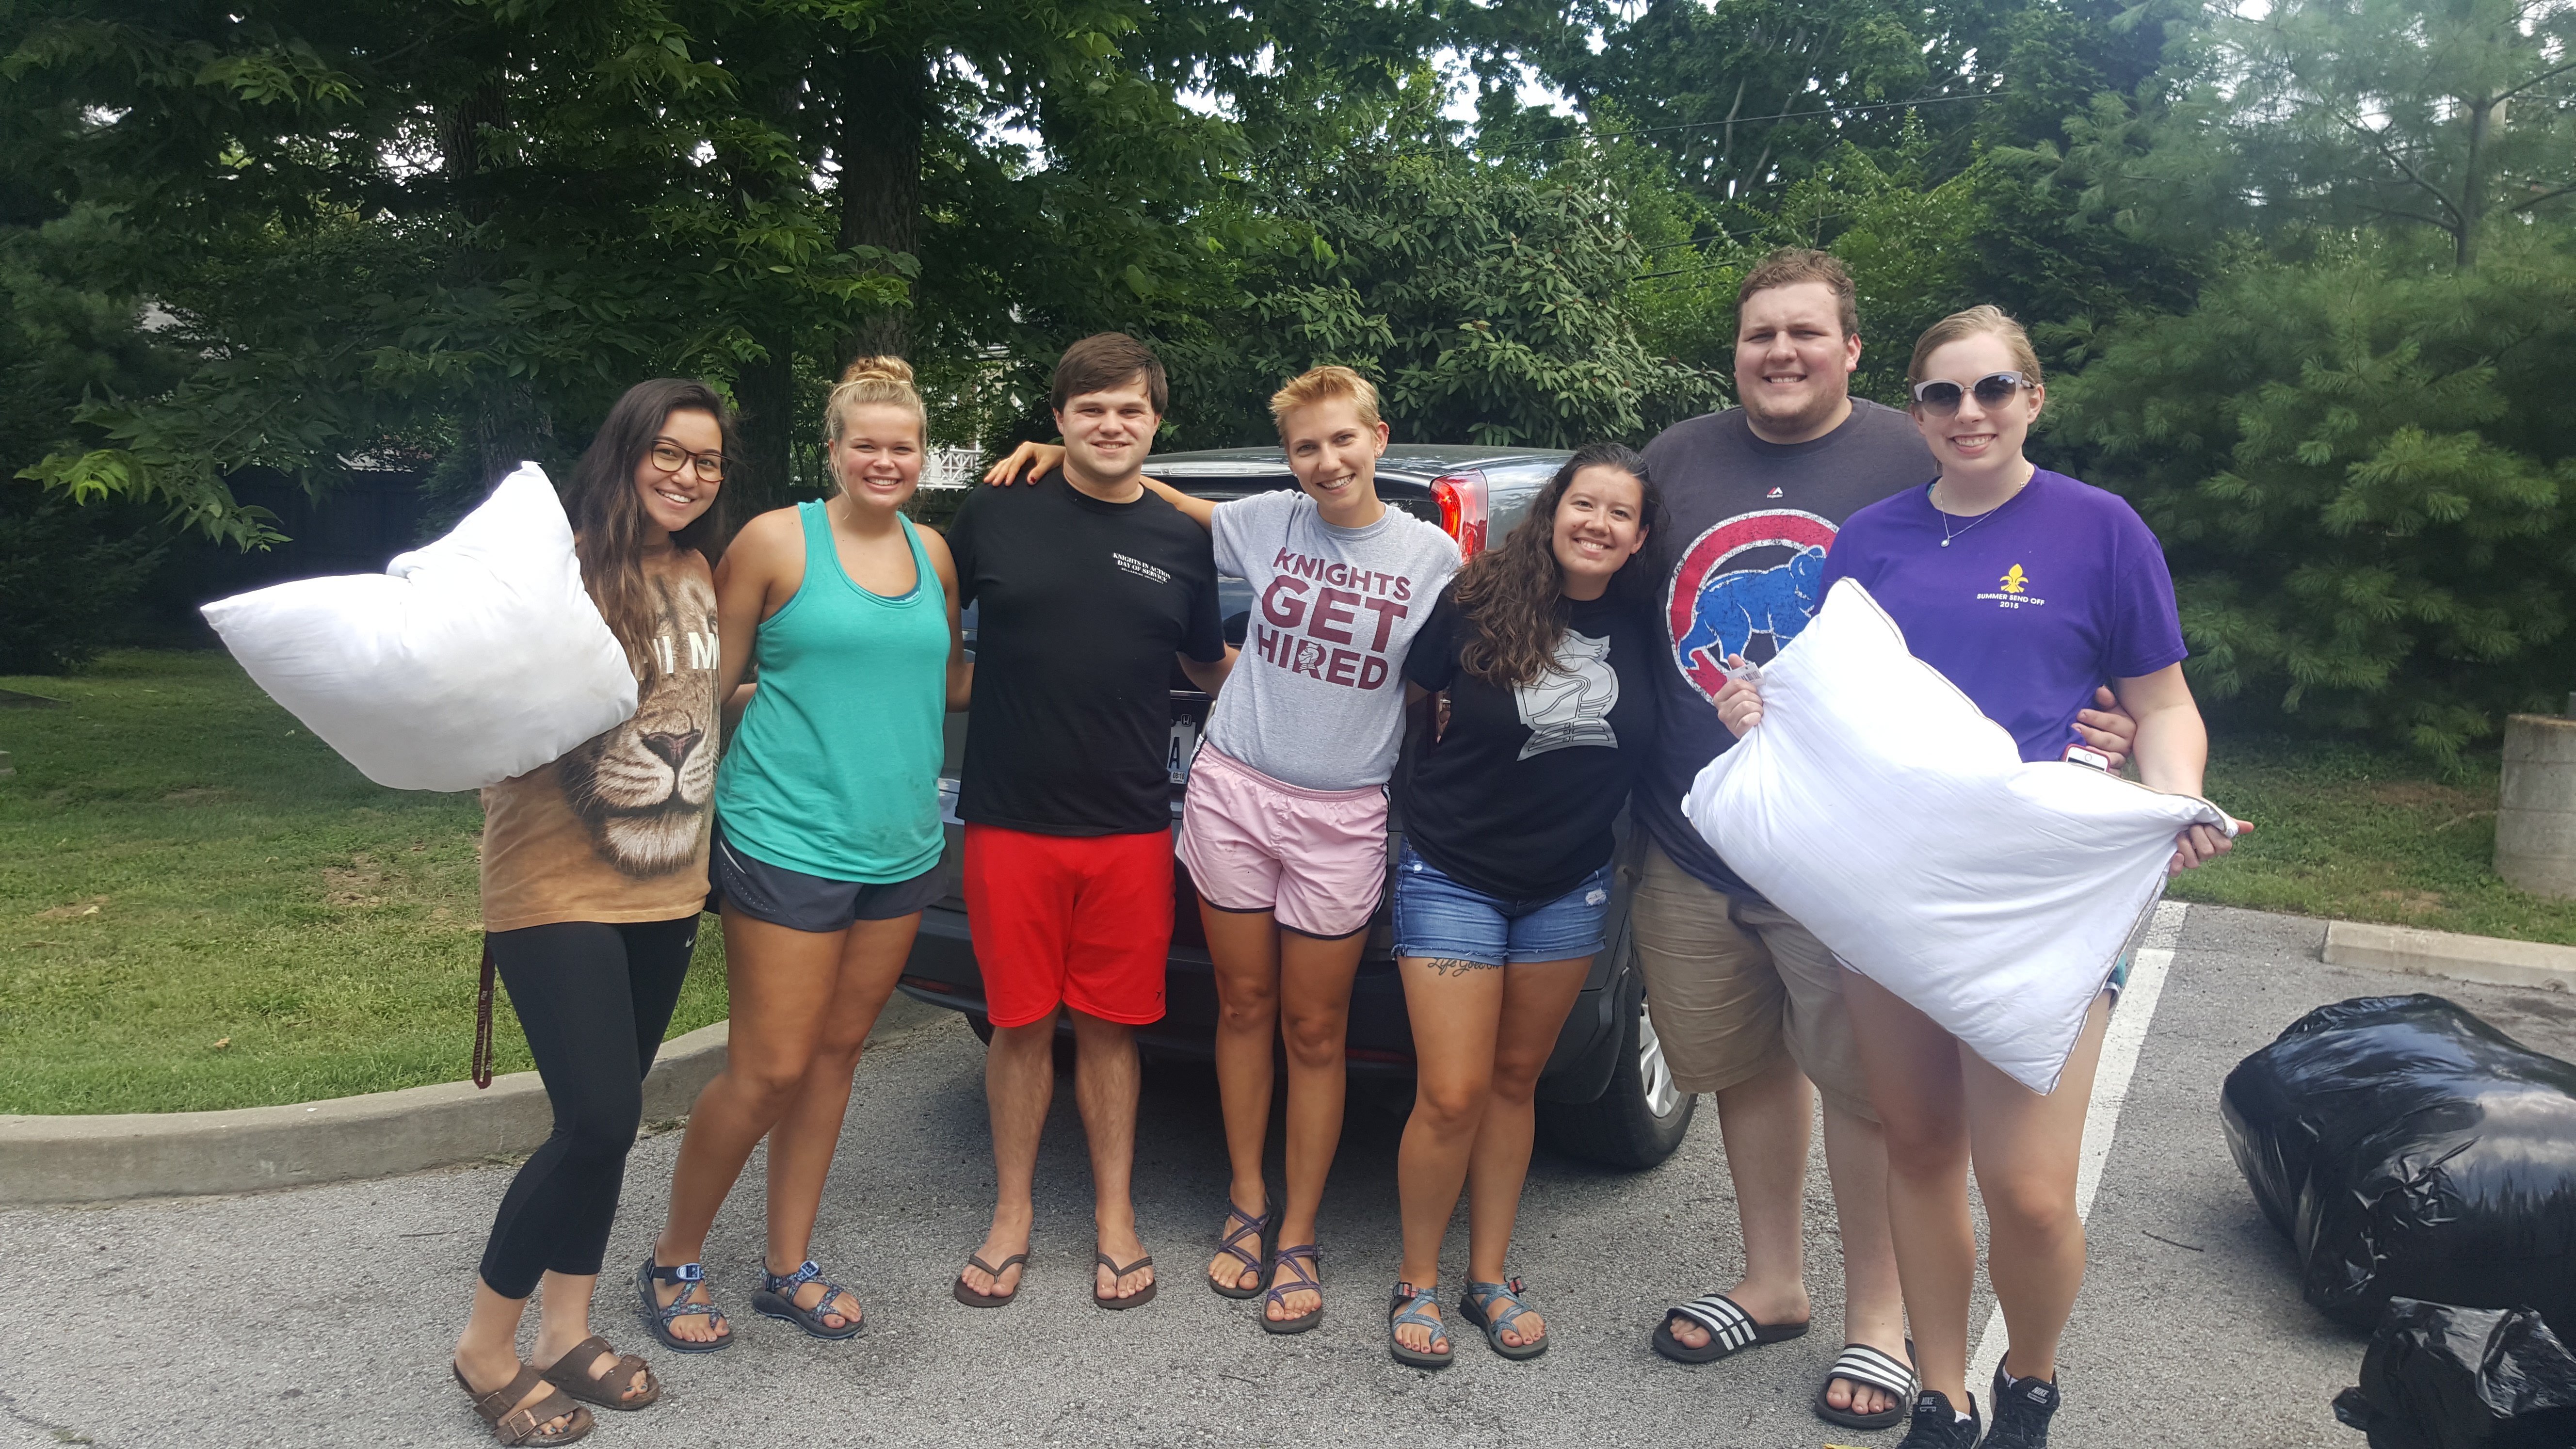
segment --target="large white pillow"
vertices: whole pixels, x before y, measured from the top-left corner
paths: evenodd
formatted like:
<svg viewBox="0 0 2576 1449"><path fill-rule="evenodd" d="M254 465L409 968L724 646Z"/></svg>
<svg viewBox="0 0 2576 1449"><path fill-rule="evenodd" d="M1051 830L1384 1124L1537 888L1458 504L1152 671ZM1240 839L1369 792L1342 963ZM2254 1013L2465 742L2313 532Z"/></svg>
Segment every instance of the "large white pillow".
<svg viewBox="0 0 2576 1449"><path fill-rule="evenodd" d="M385 574L321 577L277 585L204 605L203 614L256 683L373 781L396 788L455 791L477 788L527 772L634 715L638 685L623 651L582 584L569 521L544 471L524 462L447 536L392 560Z"/></svg>
<svg viewBox="0 0 2576 1449"><path fill-rule="evenodd" d="M1909 654L1901 631L1861 584L1845 579L1835 585L1818 614L1762 673L1763 721L1699 773L1683 813L1741 877L1805 926L1846 963L1912 1004L1996 1067L2038 1093L2053 1092L2091 1003L2161 895L2175 834L2194 822L2234 832L2228 815L2201 798L2158 792L2073 762L2021 762L2014 739L1936 670Z"/></svg>

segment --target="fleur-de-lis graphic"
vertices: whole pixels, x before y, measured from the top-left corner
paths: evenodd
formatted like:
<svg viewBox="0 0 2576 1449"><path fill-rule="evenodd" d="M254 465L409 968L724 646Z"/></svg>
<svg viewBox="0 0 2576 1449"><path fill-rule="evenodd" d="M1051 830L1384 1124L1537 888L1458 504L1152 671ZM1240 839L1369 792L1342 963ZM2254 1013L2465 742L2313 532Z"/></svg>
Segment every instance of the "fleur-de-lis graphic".
<svg viewBox="0 0 2576 1449"><path fill-rule="evenodd" d="M2000 581L2001 591L2007 594L2019 595L2024 593L2028 581L2022 565L2014 564Z"/></svg>

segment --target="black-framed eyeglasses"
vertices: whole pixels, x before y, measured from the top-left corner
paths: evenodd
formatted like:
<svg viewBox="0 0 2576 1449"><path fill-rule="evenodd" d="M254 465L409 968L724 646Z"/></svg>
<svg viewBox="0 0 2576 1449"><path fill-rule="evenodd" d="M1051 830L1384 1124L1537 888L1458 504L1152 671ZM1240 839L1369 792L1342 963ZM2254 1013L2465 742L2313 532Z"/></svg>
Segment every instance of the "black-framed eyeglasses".
<svg viewBox="0 0 2576 1449"><path fill-rule="evenodd" d="M656 437L649 455L654 467L666 474L675 474L685 465L693 465L695 476L704 482L722 482L725 462L720 451L696 452L683 447L667 437Z"/></svg>
<svg viewBox="0 0 2576 1449"><path fill-rule="evenodd" d="M1915 383L1911 391L1915 404L1933 413L1948 414L1957 411L1963 397L1972 394L1981 408L1992 408L2000 406L2030 384L2025 376L2016 370L1986 374L1965 387L1954 381L1935 379Z"/></svg>

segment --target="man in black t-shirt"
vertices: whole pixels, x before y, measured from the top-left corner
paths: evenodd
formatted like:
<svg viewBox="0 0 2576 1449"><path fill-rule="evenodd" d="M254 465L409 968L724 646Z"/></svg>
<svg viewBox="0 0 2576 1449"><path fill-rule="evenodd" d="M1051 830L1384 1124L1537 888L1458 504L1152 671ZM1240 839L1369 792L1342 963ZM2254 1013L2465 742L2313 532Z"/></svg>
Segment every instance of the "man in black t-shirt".
<svg viewBox="0 0 2576 1449"><path fill-rule="evenodd" d="M991 1025L987 1082L999 1191L990 1231L954 1287L969 1306L997 1306L1015 1296L1031 1238L1033 1168L1053 1086L1052 1044L1059 1007L1069 1012L1077 1044L1076 1092L1091 1151L1098 1243L1095 1301L1111 1309L1137 1306L1153 1297L1153 1266L1136 1234L1130 1180L1139 1081L1134 1028L1160 1019L1174 899L1169 778L1171 663L1213 695L1235 653L1222 640L1210 535L1141 485L1141 469L1167 399L1164 371L1150 350L1118 333L1077 342L1057 364L1052 401L1067 450L1060 474L1041 488L975 489L948 535L963 602L980 605L959 814L965 823L964 892Z"/></svg>
<svg viewBox="0 0 2576 1449"><path fill-rule="evenodd" d="M1661 735L1636 787L1633 805L1649 836L1632 899L1632 926L1657 1034L1678 1090L1715 1096L1738 1202L1747 1269L1736 1285L1673 1309L1654 1335L1658 1351L1690 1363L1721 1357L1808 1321L1800 1219L1815 1094L1822 1097L1826 1156L1843 1240L1846 1351L1832 1368L1818 1408L1851 1427L1892 1427L1910 1408L1906 1333L1886 1210L1886 1150L1840 998L1841 967L1820 941L1742 881L1683 817L1679 806L1702 767L1734 742L1712 707L1730 655L1762 664L1795 637L1820 605L1824 555L1852 512L1933 478L1938 468L1908 415L1849 394L1861 349L1852 281L1825 252L1788 249L1770 256L1741 283L1735 369L1740 406L1673 425L1644 450L1665 508L1648 553L1662 581ZM2124 754L2135 724L2122 715L2086 711L2079 724L2100 748Z"/></svg>

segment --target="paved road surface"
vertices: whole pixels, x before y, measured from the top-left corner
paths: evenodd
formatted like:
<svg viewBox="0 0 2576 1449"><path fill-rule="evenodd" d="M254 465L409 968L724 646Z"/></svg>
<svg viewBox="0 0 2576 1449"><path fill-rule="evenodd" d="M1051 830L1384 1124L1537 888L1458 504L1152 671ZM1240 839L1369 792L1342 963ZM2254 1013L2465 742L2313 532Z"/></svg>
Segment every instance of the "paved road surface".
<svg viewBox="0 0 2576 1449"><path fill-rule="evenodd" d="M820 1344L753 1316L738 1347L706 1359L654 1354L670 1386L666 1403L640 1416L606 1415L595 1445L1322 1445L1412 1439L1431 1444L1804 1446L1893 1443L1898 1434L1830 1433L1805 1407L1836 1346L1832 1239L1818 1171L1810 1225L1818 1332L1697 1370L1663 1362L1645 1344L1661 1304L1727 1282L1738 1266L1734 1215L1712 1112L1673 1162L1638 1177L1606 1173L1542 1153L1533 1173L1515 1265L1552 1317L1557 1348L1534 1364L1507 1364L1471 1340L1442 1375L1399 1368L1382 1349L1383 1296L1398 1253L1391 1162L1400 1122L1356 1100L1325 1215L1329 1317L1318 1332L1278 1339L1193 1282L1215 1226L1225 1175L1210 1077L1177 1069L1148 1075L1138 1176L1144 1237L1170 1273L1158 1303L1116 1316L1089 1307L1087 1184L1067 1089L1049 1126L1033 1270L1017 1306L973 1313L951 1303L946 1283L981 1234L991 1184L977 1042L954 1018L930 1017L871 1050L824 1211L817 1250L864 1293L872 1330L852 1344ZM469 1445L488 1442L445 1370L470 1271L508 1170L496 1166L237 1197L0 1214L0 1259L13 1280L0 1336L0 1446ZM2226 1156L2214 1104L2223 1073L2305 1009L2349 996L2418 989L2420 980L2322 966L2318 923L2197 907L2187 915L2142 1045L2092 1211L2091 1272L2062 1360L2061 1445L2362 1449L2326 1406L2355 1376L2363 1340L2323 1321L2297 1299L2284 1246L2263 1222ZM2533 1047L2576 1057L2576 1006L2549 994L2445 984L2441 989ZM610 1267L622 1271L646 1250L679 1138L665 1133L636 1150ZM758 1198L743 1194L720 1219L707 1256L725 1301L744 1312L759 1233ZM621 1297L605 1286L599 1325L628 1347L646 1343Z"/></svg>

